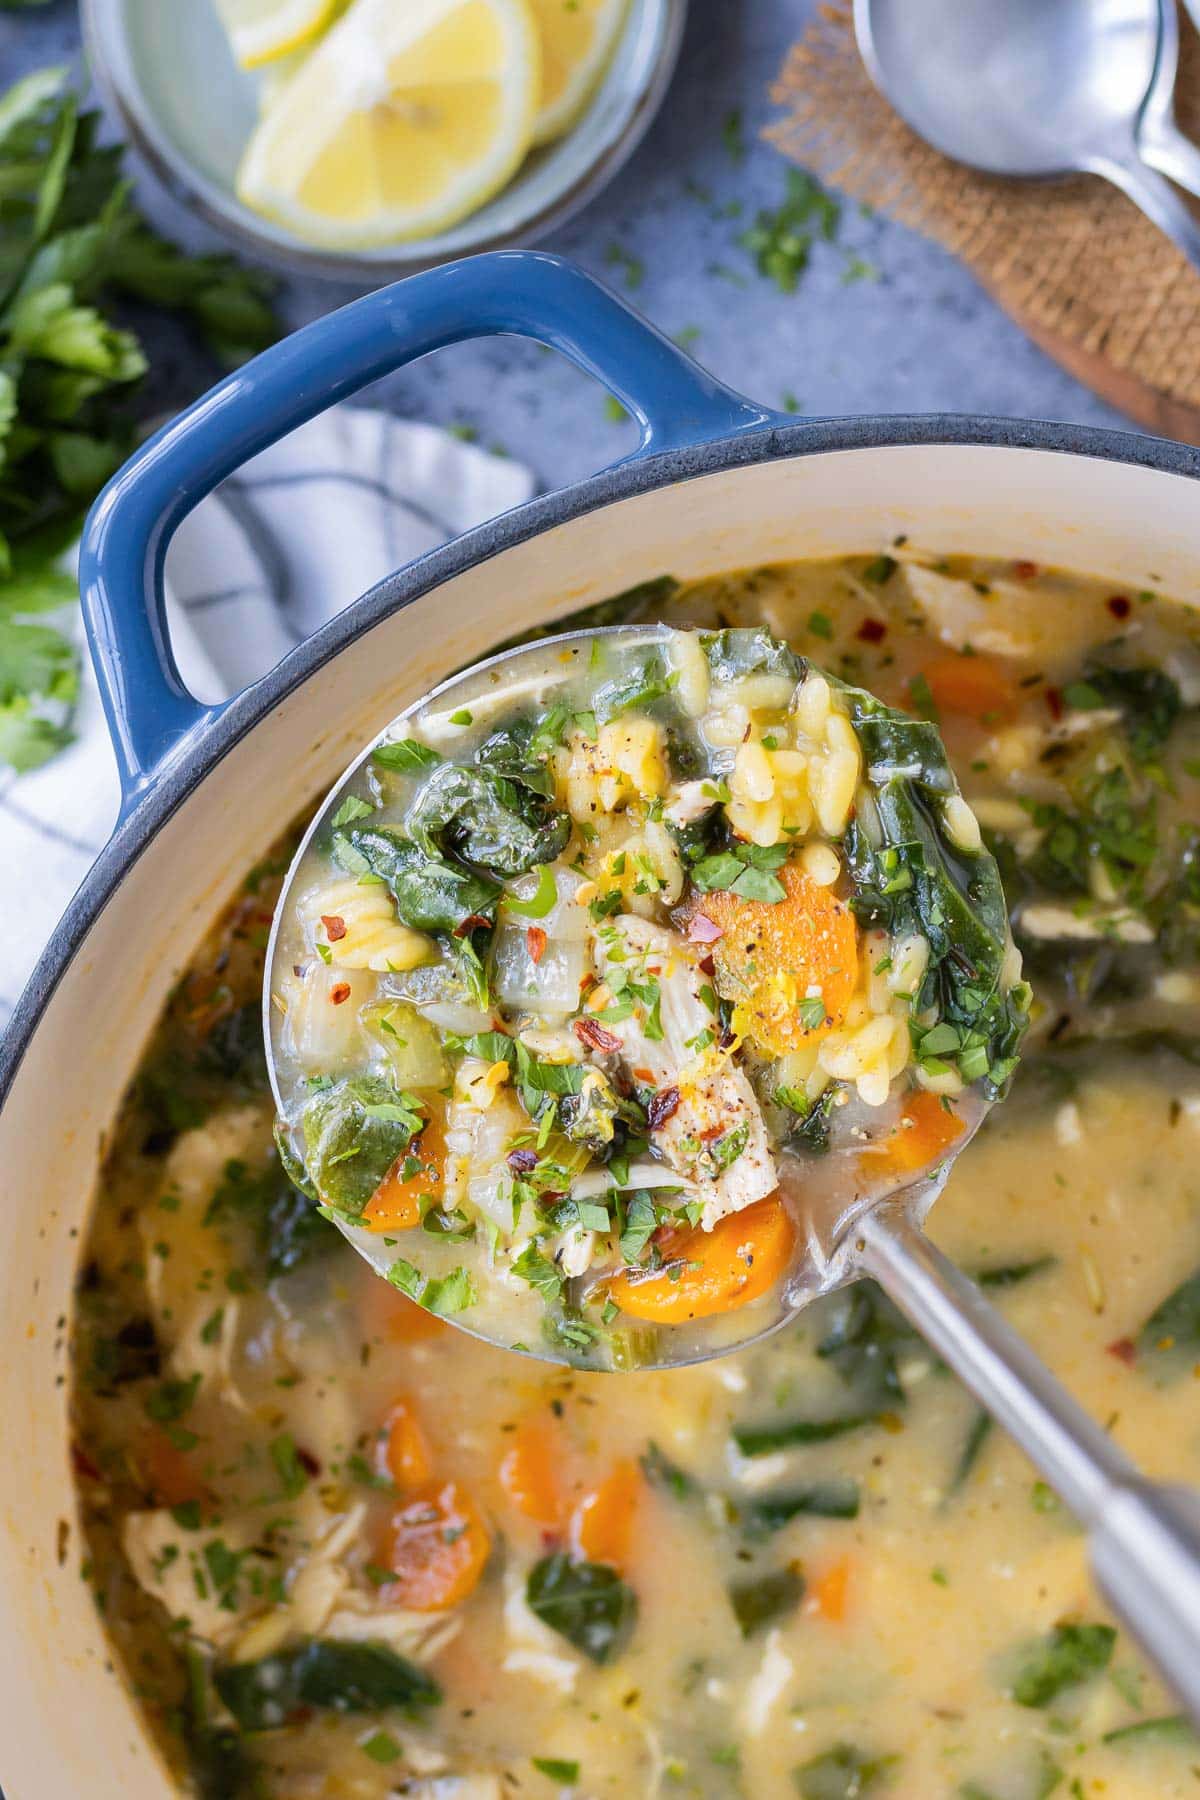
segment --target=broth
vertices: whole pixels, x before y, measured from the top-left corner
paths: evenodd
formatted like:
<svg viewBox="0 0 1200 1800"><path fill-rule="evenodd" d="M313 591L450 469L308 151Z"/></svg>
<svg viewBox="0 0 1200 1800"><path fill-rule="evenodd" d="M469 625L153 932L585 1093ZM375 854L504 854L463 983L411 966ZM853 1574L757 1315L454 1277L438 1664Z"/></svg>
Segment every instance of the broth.
<svg viewBox="0 0 1200 1800"><path fill-rule="evenodd" d="M541 1369L469 1340L379 1281L279 1173L258 1043L261 962L286 845L255 873L178 988L119 1119L82 1263L75 1345L76 1457L91 1579L128 1679L180 1779L204 1795L492 1800L508 1795L833 1797L1173 1800L1200 1784L1200 1747L1090 1590L1081 1534L1024 1461L868 1284L815 1303L785 1332L726 1361L661 1375ZM714 626L762 623L823 665L917 713L936 708L961 784L996 848L1036 997L1025 1069L954 1172L930 1225L1088 1408L1150 1474L1200 1483L1195 1383L1200 1357L1200 1068L1200 885L1192 848L1200 779L1200 651L1191 614L1178 604L1028 565L918 559L900 545L888 556L760 570L632 597L617 615ZM410 1568L436 1568L454 1602L426 1609L419 1586L395 1592L401 1549Z"/></svg>

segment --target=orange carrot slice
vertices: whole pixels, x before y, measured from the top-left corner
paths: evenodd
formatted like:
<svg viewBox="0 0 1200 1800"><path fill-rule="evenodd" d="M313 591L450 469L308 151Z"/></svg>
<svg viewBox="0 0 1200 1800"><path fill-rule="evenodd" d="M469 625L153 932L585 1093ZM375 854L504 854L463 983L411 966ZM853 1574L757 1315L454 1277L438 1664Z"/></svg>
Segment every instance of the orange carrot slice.
<svg viewBox="0 0 1200 1800"><path fill-rule="evenodd" d="M851 1558L842 1556L809 1582L806 1610L810 1609L831 1623L843 1623L847 1612L851 1571Z"/></svg>
<svg viewBox="0 0 1200 1800"><path fill-rule="evenodd" d="M962 1133L965 1125L957 1113L943 1105L941 1097L925 1091L915 1091L906 1098L895 1133L864 1148L860 1155L869 1161L873 1172L905 1174L929 1167Z"/></svg>
<svg viewBox="0 0 1200 1800"><path fill-rule="evenodd" d="M148 1486L158 1505L172 1507L205 1499L207 1489L187 1453L178 1449L164 1431L153 1430L141 1446L139 1460Z"/></svg>
<svg viewBox="0 0 1200 1800"><path fill-rule="evenodd" d="M583 1496L570 1521L569 1538L572 1551L579 1558L624 1569L628 1561L643 1481L639 1466L631 1459L621 1459L605 1479Z"/></svg>
<svg viewBox="0 0 1200 1800"><path fill-rule="evenodd" d="M446 1149L443 1120L435 1113L429 1117L420 1133L396 1161L363 1209L363 1220L371 1232L386 1232L409 1229L420 1224L423 1206L439 1200L442 1194Z"/></svg>
<svg viewBox="0 0 1200 1800"><path fill-rule="evenodd" d="M796 866L789 863L779 872L787 897L775 903L745 900L728 890L703 895L694 908L722 930L711 950L718 993L736 1003L735 1026L773 1054L783 1054L839 1025L857 984L858 927L848 907L827 887L818 886ZM803 1003L819 995L825 1011L816 1023Z"/></svg>
<svg viewBox="0 0 1200 1800"><path fill-rule="evenodd" d="M1020 693L1009 671L999 662L985 656L951 653L935 659L926 666L923 673L938 713L956 714L991 723L1008 723L1017 715L1020 707Z"/></svg>
<svg viewBox="0 0 1200 1800"><path fill-rule="evenodd" d="M417 1612L444 1610L463 1602L476 1587L490 1554L491 1538L471 1498L459 1484L453 1482L429 1487L406 1502L391 1518L381 1553L382 1564L393 1576L383 1592L388 1601Z"/></svg>
<svg viewBox="0 0 1200 1800"><path fill-rule="evenodd" d="M767 1293L788 1267L796 1234L792 1221L779 1195L770 1195L737 1213L726 1216L708 1233L699 1227L665 1231L657 1240L666 1266L660 1273L639 1277L629 1270L618 1275L609 1283L609 1296L628 1316L672 1325L736 1310Z"/></svg>
<svg viewBox="0 0 1200 1800"><path fill-rule="evenodd" d="M385 1431L380 1441L382 1472L387 1473L401 1492L411 1491L429 1482L433 1474L433 1458L426 1436L412 1407L404 1399L396 1403L389 1415Z"/></svg>
<svg viewBox="0 0 1200 1800"><path fill-rule="evenodd" d="M516 1509L546 1529L555 1530L561 1527L566 1509L566 1501L561 1476L563 1466L562 1447L558 1436L544 1420L528 1418L519 1423L499 1463L498 1476L504 1492Z"/></svg>

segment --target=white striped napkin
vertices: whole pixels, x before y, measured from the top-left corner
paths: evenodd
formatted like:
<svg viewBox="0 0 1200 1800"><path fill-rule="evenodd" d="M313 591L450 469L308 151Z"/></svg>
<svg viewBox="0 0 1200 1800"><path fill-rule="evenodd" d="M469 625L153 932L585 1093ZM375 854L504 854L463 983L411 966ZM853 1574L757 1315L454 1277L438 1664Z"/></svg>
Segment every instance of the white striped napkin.
<svg viewBox="0 0 1200 1800"><path fill-rule="evenodd" d="M475 448L432 426L400 420L384 412L344 406L333 409L250 462L183 523L169 553L167 573L169 625L182 675L193 692L206 702L226 698L266 672L283 654L389 572L441 542L530 498L535 483L527 467ZM118 799L116 771L90 667L85 658L84 687L75 721L76 741L51 763L22 777L0 770L0 1031L4 1026L42 946L114 826Z"/></svg>

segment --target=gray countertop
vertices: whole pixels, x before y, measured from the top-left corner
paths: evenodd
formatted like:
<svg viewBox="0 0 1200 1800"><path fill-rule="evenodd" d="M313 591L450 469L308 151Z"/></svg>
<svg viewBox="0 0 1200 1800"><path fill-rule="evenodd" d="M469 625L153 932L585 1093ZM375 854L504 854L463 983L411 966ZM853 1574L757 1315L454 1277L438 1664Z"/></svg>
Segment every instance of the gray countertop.
<svg viewBox="0 0 1200 1800"><path fill-rule="evenodd" d="M847 206L838 244L819 244L794 295L760 276L738 238L759 207L777 207L784 195L787 163L757 135L773 113L767 90L817 0L694 0L680 65L663 110L635 156L600 199L543 245L574 258L612 283L669 334L686 333L693 354L724 380L764 403L795 406L806 416L870 412L967 411L1111 424L1123 421L1036 349L949 256L902 227ZM383 385L381 397L402 414L475 428L480 442L526 459L545 486L586 476L624 451L631 425L612 418L596 386L553 355L504 339L443 351ZM78 28L73 0L55 0L42 10L0 13L0 78L5 83L37 64L79 58ZM174 336L157 375L162 403L183 401L211 378L211 365ZM283 283L280 302L288 322L297 325L353 296L352 288L295 280ZM140 198L160 227L197 245L215 241L144 180ZM740 110L745 154L731 156L721 126ZM847 257L853 254L878 273L846 282Z"/></svg>

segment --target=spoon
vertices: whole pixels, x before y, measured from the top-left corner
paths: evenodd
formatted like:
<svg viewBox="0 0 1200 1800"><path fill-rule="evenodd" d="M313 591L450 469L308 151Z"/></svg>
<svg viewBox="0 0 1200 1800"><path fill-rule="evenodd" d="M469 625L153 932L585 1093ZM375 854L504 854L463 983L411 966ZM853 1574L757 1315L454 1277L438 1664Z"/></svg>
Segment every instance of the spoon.
<svg viewBox="0 0 1200 1800"><path fill-rule="evenodd" d="M717 1356L759 1340L788 1322L811 1300L864 1277L872 1276L939 1355L1021 1447L1090 1533L1093 1569L1101 1589L1193 1715L1200 1722L1200 1500L1187 1490L1147 1482L963 1274L926 1237L921 1228L951 1169L990 1109L976 1087L963 1095L961 1133L933 1166L889 1179L865 1178L863 1155L832 1150L822 1159L779 1158L780 1190L798 1227L792 1264L773 1296L713 1321L667 1329L642 1367L668 1368ZM263 1016L268 1065L281 1120L295 1119L300 1083L289 1047L291 1026L280 1002L298 968L295 911L311 884L316 847L326 845L332 820L366 810L359 796L375 781L381 747L433 741L458 721L490 731L490 716L509 716L518 697L537 719L552 705L557 686L596 658L664 647L676 635L664 626L574 632L499 655L458 675L410 705L348 768L319 809L284 880L267 955ZM375 1235L334 1213L334 1222L379 1273L387 1274L403 1248L403 1234ZM456 1316L452 1322L476 1336L552 1361L579 1361L547 1346L537 1351ZM423 1245L409 1251L426 1269L441 1240L418 1233Z"/></svg>
<svg viewBox="0 0 1200 1800"><path fill-rule="evenodd" d="M912 128L936 149L959 162L996 176L1045 179L1079 171L1100 175L1117 185L1200 269L1200 226L1164 177L1146 165L1141 153L1195 187L1195 166L1154 81L1164 16L1159 0L854 0L858 46L873 82ZM1153 86L1155 99L1143 139L1139 134L1140 114Z"/></svg>
<svg viewBox="0 0 1200 1800"><path fill-rule="evenodd" d="M1200 196L1200 150L1178 127L1173 109L1179 50L1179 20L1175 0L1160 0L1160 33L1153 77L1145 98L1137 126L1137 146L1143 160L1194 195ZM1193 0L1193 5L1200 5L1200 0Z"/></svg>

